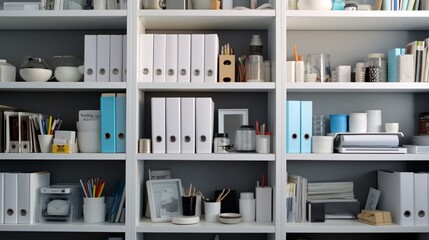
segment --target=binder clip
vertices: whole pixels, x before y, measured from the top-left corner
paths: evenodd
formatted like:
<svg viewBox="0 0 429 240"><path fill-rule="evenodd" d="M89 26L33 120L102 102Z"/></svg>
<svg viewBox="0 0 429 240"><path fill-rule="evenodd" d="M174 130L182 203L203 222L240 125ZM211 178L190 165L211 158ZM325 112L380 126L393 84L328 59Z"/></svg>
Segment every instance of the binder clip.
<svg viewBox="0 0 429 240"><path fill-rule="evenodd" d="M372 225L377 225L375 226L383 225L387 225L392 224L391 212L387 211L369 210L363 210L358 214L358 218L360 222Z"/></svg>

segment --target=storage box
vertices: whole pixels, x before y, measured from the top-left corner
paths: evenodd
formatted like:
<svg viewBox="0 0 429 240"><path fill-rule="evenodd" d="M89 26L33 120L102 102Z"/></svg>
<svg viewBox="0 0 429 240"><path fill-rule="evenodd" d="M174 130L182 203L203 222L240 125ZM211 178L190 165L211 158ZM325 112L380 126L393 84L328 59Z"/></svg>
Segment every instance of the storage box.
<svg viewBox="0 0 429 240"><path fill-rule="evenodd" d="M73 222L77 220L81 214L81 201L82 197L80 191L80 185L76 184L59 184L43 187L40 190L40 200L39 209L38 213L40 222Z"/></svg>
<svg viewBox="0 0 429 240"><path fill-rule="evenodd" d="M235 55L219 55L219 82L235 82Z"/></svg>

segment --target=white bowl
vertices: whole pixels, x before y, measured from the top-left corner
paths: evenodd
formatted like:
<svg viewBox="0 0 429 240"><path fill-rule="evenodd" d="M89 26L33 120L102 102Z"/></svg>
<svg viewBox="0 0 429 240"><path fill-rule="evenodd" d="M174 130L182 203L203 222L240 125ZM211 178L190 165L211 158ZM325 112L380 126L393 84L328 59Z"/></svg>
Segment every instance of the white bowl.
<svg viewBox="0 0 429 240"><path fill-rule="evenodd" d="M79 152L86 153L99 153L101 150L100 137L101 139L100 132L78 132L77 134L78 138L78 142Z"/></svg>
<svg viewBox="0 0 429 240"><path fill-rule="evenodd" d="M30 82L45 82L49 80L51 78L52 74L52 70L48 69L36 68L24 68L20 69L20 75L25 81Z"/></svg>
<svg viewBox="0 0 429 240"><path fill-rule="evenodd" d="M332 6L332 1L330 0L298 0L297 4L298 10L331 10Z"/></svg>
<svg viewBox="0 0 429 240"><path fill-rule="evenodd" d="M77 120L76 125L78 132L100 132L100 121L98 120L90 120L86 121L78 121Z"/></svg>
<svg viewBox="0 0 429 240"><path fill-rule="evenodd" d="M82 78L83 74L80 72L78 67L66 66L58 66L60 67L56 67L55 70L54 74L56 79L60 82L76 82L80 80Z"/></svg>

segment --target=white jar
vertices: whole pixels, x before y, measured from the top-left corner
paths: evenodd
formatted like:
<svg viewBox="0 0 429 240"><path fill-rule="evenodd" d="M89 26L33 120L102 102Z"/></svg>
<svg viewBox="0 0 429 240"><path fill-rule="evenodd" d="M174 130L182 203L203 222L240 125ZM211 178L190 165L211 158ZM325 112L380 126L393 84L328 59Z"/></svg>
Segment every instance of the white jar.
<svg viewBox="0 0 429 240"><path fill-rule="evenodd" d="M16 67L11 64L7 63L7 61L3 59L0 59L0 82L15 82L16 76Z"/></svg>
<svg viewBox="0 0 429 240"><path fill-rule="evenodd" d="M255 221L256 213L256 202L254 198L254 194L251 192L242 192L241 194L240 192L239 207L239 211L242 217L244 223L245 222L253 222Z"/></svg>

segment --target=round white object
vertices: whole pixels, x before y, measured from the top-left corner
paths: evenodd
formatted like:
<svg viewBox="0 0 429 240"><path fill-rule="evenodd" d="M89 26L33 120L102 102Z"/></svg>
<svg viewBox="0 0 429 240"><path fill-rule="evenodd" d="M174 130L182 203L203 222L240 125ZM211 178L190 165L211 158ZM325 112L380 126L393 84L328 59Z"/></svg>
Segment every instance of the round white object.
<svg viewBox="0 0 429 240"><path fill-rule="evenodd" d="M242 221L241 214L233 213L221 213L223 214L219 214L219 218L218 218L220 222L227 224L236 224Z"/></svg>
<svg viewBox="0 0 429 240"><path fill-rule="evenodd" d="M54 77L60 82L76 82L80 80L82 78L83 74L79 71L78 67L66 66L60 66L55 68Z"/></svg>
<svg viewBox="0 0 429 240"><path fill-rule="evenodd" d="M19 70L20 74L20 75L25 81L30 82L45 82L49 80L51 78L52 74L52 70L48 69L36 68L23 68Z"/></svg>
<svg viewBox="0 0 429 240"><path fill-rule="evenodd" d="M332 1L330 0L298 0L297 4L298 10L331 10L332 6Z"/></svg>
<svg viewBox="0 0 429 240"><path fill-rule="evenodd" d="M179 217L173 217L172 219L172 223L174 224L181 225L185 225L196 224L200 222L200 217L198 216L181 216Z"/></svg>
<svg viewBox="0 0 429 240"><path fill-rule="evenodd" d="M334 137L332 136L312 136L312 152L315 153L322 153L326 154L333 153L334 143Z"/></svg>

